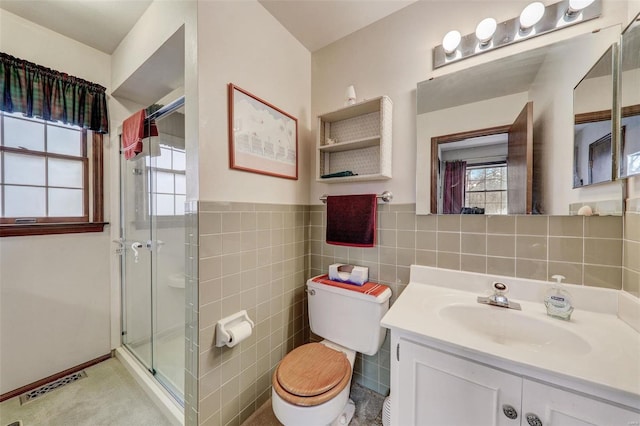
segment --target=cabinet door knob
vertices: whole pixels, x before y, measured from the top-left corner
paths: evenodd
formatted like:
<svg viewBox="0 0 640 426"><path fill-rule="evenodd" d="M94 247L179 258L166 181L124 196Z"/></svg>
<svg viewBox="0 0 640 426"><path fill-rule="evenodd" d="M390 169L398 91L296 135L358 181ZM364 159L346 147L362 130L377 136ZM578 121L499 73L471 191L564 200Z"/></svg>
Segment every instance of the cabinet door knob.
<svg viewBox="0 0 640 426"><path fill-rule="evenodd" d="M536 414L532 413L526 413L525 416L527 421L530 426L543 426L543 422L541 420Z"/></svg>
<svg viewBox="0 0 640 426"><path fill-rule="evenodd" d="M505 403L502 407L503 412L506 417L513 420L517 418L518 416L517 410L512 406Z"/></svg>

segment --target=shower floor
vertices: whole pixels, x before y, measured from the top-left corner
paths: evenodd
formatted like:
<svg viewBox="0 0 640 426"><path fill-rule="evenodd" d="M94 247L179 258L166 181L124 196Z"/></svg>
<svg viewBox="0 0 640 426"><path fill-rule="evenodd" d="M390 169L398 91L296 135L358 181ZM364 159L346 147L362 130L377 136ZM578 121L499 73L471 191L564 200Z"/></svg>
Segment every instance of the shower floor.
<svg viewBox="0 0 640 426"><path fill-rule="evenodd" d="M162 334L156 339L155 370L160 379L166 381L170 391L177 394L181 402L184 400L185 349L184 329L181 329ZM131 349L135 354L151 354L151 342L147 340L142 342L131 345Z"/></svg>

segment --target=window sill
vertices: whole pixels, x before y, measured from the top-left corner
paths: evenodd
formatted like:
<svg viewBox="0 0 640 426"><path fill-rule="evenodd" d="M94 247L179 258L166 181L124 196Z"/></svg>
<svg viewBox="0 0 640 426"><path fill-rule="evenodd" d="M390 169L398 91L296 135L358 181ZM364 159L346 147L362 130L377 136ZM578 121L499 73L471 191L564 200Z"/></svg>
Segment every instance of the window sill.
<svg viewBox="0 0 640 426"><path fill-rule="evenodd" d="M50 223L28 224L20 224L0 225L0 237L26 236L35 235L43 235L62 234L79 233L102 232L105 226L109 224L108 222L83 222L81 223Z"/></svg>

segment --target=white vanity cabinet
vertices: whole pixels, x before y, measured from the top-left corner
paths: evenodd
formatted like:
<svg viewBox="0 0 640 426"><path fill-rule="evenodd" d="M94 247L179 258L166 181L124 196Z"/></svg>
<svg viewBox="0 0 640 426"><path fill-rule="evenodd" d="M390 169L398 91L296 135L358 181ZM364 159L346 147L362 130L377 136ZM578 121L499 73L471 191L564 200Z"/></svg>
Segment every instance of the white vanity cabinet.
<svg viewBox="0 0 640 426"><path fill-rule="evenodd" d="M635 426L640 425L640 414L587 396L568 391L552 386L530 380L524 378L523 383L522 411L525 415L529 413L538 413L543 425L589 426L594 425L608 425ZM527 425L525 418L521 424Z"/></svg>
<svg viewBox="0 0 640 426"><path fill-rule="evenodd" d="M511 407L519 413L521 404L522 379L518 376L501 371L406 340L401 339L399 343L399 363L395 358L392 363L392 376L396 371L401 385L396 389L392 387L392 402L397 400L398 404L392 411L392 425L436 425L440 426L485 425L516 425L520 422L512 420L502 414L502 406Z"/></svg>
<svg viewBox="0 0 640 426"><path fill-rule="evenodd" d="M442 346L436 348L401 337L398 332L392 331L392 347L394 355L391 367L392 425L482 426L487 425L557 426L608 425L632 426L640 424L640 414L605 401L535 381L520 372L513 372L478 362L460 355L447 352Z"/></svg>

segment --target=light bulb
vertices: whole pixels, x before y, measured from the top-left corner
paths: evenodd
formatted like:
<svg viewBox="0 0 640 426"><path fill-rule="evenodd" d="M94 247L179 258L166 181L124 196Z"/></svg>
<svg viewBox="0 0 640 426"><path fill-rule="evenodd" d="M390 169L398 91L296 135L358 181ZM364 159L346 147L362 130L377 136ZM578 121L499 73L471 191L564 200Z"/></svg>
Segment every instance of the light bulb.
<svg viewBox="0 0 640 426"><path fill-rule="evenodd" d="M545 11L545 5L541 2L534 2L527 5L520 15L519 21L522 30L527 30L537 24L541 20L543 16Z"/></svg>
<svg viewBox="0 0 640 426"><path fill-rule="evenodd" d="M494 34L497 28L497 23L495 19L491 18L486 18L480 22L476 28L475 34L481 45L486 45L490 41Z"/></svg>
<svg viewBox="0 0 640 426"><path fill-rule="evenodd" d="M447 33L443 38L442 42L442 46L444 51L446 55L452 54L457 49L460 44L461 40L461 33L456 30L452 30Z"/></svg>
<svg viewBox="0 0 640 426"><path fill-rule="evenodd" d="M591 5L595 0L570 0L569 3L569 7L567 11L567 15L573 15L580 12L582 10Z"/></svg>

